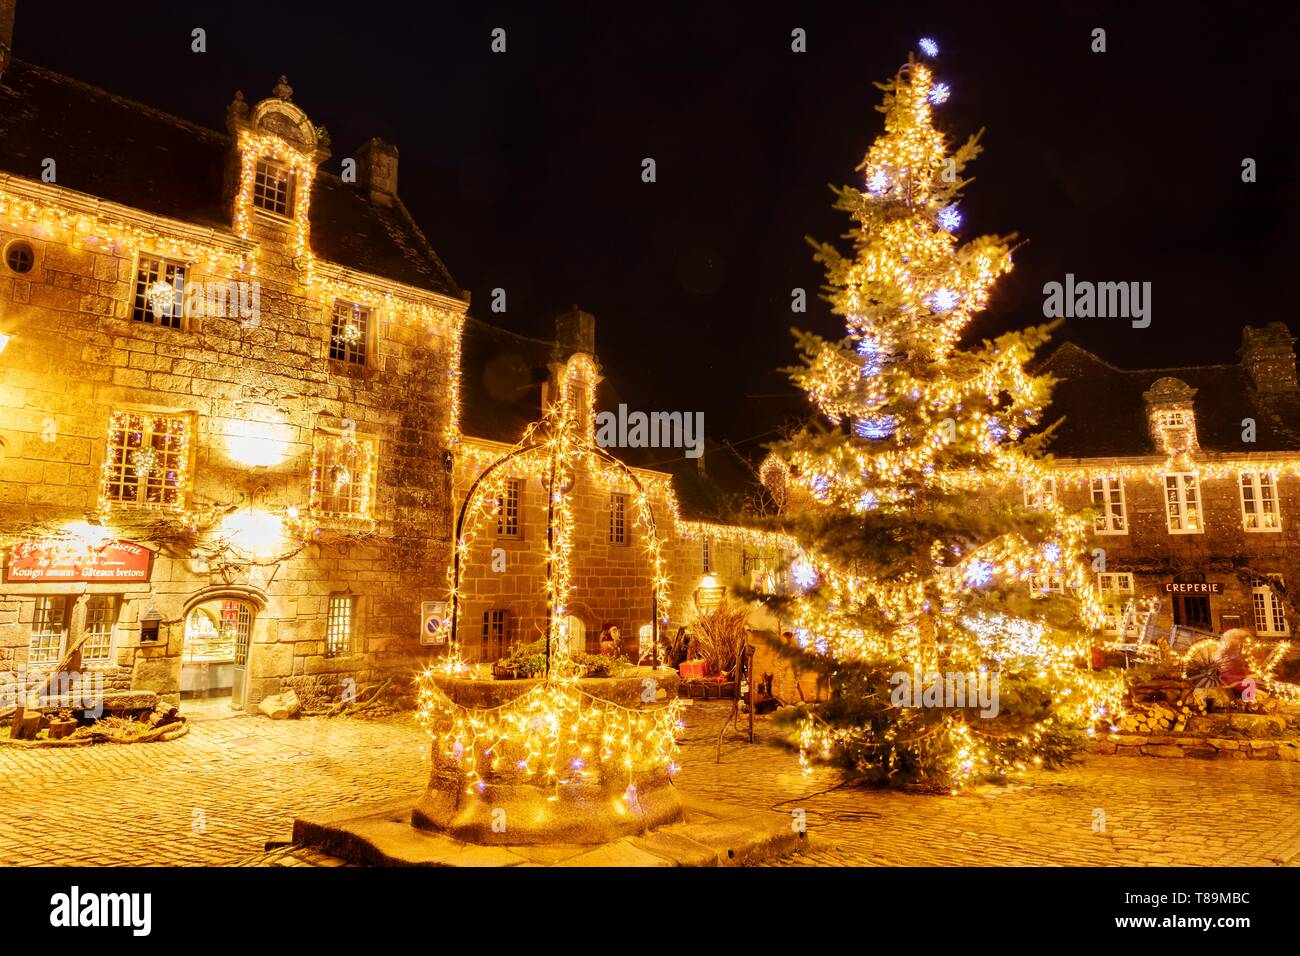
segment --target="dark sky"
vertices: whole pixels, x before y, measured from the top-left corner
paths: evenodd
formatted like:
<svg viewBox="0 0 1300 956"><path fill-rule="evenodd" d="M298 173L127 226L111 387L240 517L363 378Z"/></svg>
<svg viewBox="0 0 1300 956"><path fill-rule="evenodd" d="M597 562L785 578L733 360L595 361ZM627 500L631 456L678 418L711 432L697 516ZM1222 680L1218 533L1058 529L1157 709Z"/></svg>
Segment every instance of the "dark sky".
<svg viewBox="0 0 1300 956"><path fill-rule="evenodd" d="M633 408L704 411L709 436L740 441L759 435L802 407L778 368L792 362L791 324L838 336L838 324L817 299L806 317L789 313L791 287L818 288L821 277L803 237L835 238L847 225L831 207L828 183L846 183L880 126L874 82L889 77L922 35L940 43L937 73L954 91L938 114L948 131L962 137L985 126L985 148L964 201L964 235L1017 232L1028 242L972 330L979 337L1042 320L1042 284L1072 272L1081 279L1152 282L1152 326L1141 331L1118 319L1073 319L1061 334L1122 365L1146 366L1233 361L1243 324L1293 320L1297 266L1297 5L1293 3L937 4L727 4L704 10L661 2L506 6L497 3L151 2L84 4L19 0L14 54L218 129L235 88L255 103L286 73L298 104L332 133L335 164L373 134L400 146L400 193L460 283L474 294L473 314L521 332L546 336L553 316L575 302L597 315L600 358ZM487 311L494 287L507 289L508 313ZM490 53L490 30L507 29L507 54ZM207 53L189 52L193 27L207 29ZM808 53L790 52L790 30L807 30ZM1258 160L1258 183L1241 182L1242 158ZM1090 52L1092 28L1107 30L1107 53ZM642 158L657 160L658 182L641 182ZM766 435L742 446L756 453Z"/></svg>

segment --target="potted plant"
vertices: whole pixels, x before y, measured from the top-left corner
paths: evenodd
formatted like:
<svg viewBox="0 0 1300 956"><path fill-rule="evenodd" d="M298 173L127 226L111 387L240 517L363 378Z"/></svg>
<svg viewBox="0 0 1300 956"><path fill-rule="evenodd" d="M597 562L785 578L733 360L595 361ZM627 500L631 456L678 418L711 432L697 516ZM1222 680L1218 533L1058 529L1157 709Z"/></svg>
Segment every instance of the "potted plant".
<svg viewBox="0 0 1300 956"><path fill-rule="evenodd" d="M710 613L700 616L697 621L698 627L697 643L700 656L708 663L708 674L715 675L705 686L704 696L711 698L731 698L735 691L734 678L741 648L745 642L748 607L725 600Z"/></svg>

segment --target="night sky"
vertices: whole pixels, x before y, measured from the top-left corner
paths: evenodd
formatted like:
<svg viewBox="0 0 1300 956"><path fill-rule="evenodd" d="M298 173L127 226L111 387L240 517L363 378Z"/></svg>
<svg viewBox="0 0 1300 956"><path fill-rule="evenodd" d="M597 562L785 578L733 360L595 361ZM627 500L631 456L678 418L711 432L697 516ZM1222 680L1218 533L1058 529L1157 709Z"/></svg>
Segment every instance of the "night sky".
<svg viewBox="0 0 1300 956"><path fill-rule="evenodd" d="M1071 272L1081 279L1152 282L1152 324L1140 331L1121 319L1077 319L1059 333L1118 364L1142 367L1234 361L1242 325L1281 320L1300 330L1295 316L1297 253L1297 4L1131 4L842 4L729 4L714 12L661 3L568 5L428 4L268 2L90 4L19 0L14 55L220 130L234 90L256 103L286 73L298 104L333 136L332 167L370 136L380 135L401 149L399 192L458 281L473 293L472 315L523 333L548 337L553 316L575 303L597 315L597 348L610 376L634 409L705 411L707 433L755 455L782 419L806 408L778 369L793 362L791 324L838 336L839 324L814 294L822 278L803 237L834 239L848 224L831 206L830 183L846 183L880 127L876 82L891 75L923 35L941 46L935 72L954 89L938 113L947 131L963 138L983 126L985 152L970 171L961 236L1016 232L1026 244L971 331L977 338L1042 321L1042 284ZM809 289L810 313L791 315L790 289ZM490 53L490 30L507 29L507 54ZM189 52L193 27L207 29L207 53ZM504 316L487 309L494 287L508 291ZM790 31L807 30L808 53L790 52ZM1092 28L1107 29L1107 53L1090 52ZM1258 160L1258 182L1241 182L1242 158ZM642 158L656 158L658 182L641 182Z"/></svg>

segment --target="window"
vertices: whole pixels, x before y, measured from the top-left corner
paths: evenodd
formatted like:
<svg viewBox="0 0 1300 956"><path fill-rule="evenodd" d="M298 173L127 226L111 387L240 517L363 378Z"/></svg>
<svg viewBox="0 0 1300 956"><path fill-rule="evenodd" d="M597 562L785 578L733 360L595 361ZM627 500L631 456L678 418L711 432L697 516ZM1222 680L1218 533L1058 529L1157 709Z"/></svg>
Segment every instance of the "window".
<svg viewBox="0 0 1300 956"><path fill-rule="evenodd" d="M1059 574L1032 574L1029 580L1031 597L1037 598L1052 593L1060 594L1064 593L1063 575Z"/></svg>
<svg viewBox="0 0 1300 956"><path fill-rule="evenodd" d="M354 596L345 594L330 595L327 615L325 656L330 658L348 655L353 652L353 620Z"/></svg>
<svg viewBox="0 0 1300 956"><path fill-rule="evenodd" d="M1035 510L1043 510L1056 497L1056 482L1054 477L1048 477L1037 481L1028 481L1023 485L1025 507Z"/></svg>
<svg viewBox="0 0 1300 956"><path fill-rule="evenodd" d="M132 315L133 321L177 329L181 328L183 312L184 288L188 266L183 263L141 253L138 258Z"/></svg>
<svg viewBox="0 0 1300 956"><path fill-rule="evenodd" d="M1275 475L1271 472L1253 471L1241 471L1239 475L1239 482L1244 529L1248 531L1280 531L1280 517Z"/></svg>
<svg viewBox="0 0 1300 956"><path fill-rule="evenodd" d="M1194 418L1190 409L1164 409L1154 413L1153 420L1164 452L1171 456L1184 455L1194 450Z"/></svg>
<svg viewBox="0 0 1300 956"><path fill-rule="evenodd" d="M318 517L339 518L369 518L376 465L372 441L331 434L318 433L315 438L312 473L311 512Z"/></svg>
<svg viewBox="0 0 1300 956"><path fill-rule="evenodd" d="M269 160L261 159L256 162L253 193L253 205L283 216L291 216L292 209L294 178L293 173L285 166Z"/></svg>
<svg viewBox="0 0 1300 956"><path fill-rule="evenodd" d="M111 659L112 637L116 614L116 595L90 595L87 600L85 629L86 639L82 646L82 663L104 663Z"/></svg>
<svg viewBox="0 0 1300 956"><path fill-rule="evenodd" d="M1103 631L1110 634L1117 634L1121 632L1128 606L1133 599L1134 589L1133 574L1128 572L1103 572L1098 574L1098 588L1105 615Z"/></svg>
<svg viewBox="0 0 1300 956"><path fill-rule="evenodd" d="M330 335L329 358L363 366L367 363L368 346L371 320L370 310L352 303L335 302Z"/></svg>
<svg viewBox="0 0 1300 956"><path fill-rule="evenodd" d="M1169 533L1195 533L1203 531L1202 513L1199 498L1198 480L1196 473L1179 473L1164 475L1167 521Z"/></svg>
<svg viewBox="0 0 1300 956"><path fill-rule="evenodd" d="M702 538L701 544L702 564L702 572L706 574L713 572L713 551L711 538L706 536Z"/></svg>
<svg viewBox="0 0 1300 956"><path fill-rule="evenodd" d="M497 535L504 537L520 537L520 505L522 480L518 479L506 479L502 492L498 498L496 507L497 523Z"/></svg>
<svg viewBox="0 0 1300 956"><path fill-rule="evenodd" d="M144 506L183 507L189 466L190 416L125 412L114 414L110 427L104 469L103 500Z"/></svg>
<svg viewBox="0 0 1300 956"><path fill-rule="evenodd" d="M481 659L485 661L495 661L505 655L507 611L503 609L497 609L484 612L483 619L482 642L482 650Z"/></svg>
<svg viewBox="0 0 1300 956"><path fill-rule="evenodd" d="M33 267L35 257L33 248L30 243L22 240L16 240L8 245L5 251L5 262L9 269L18 274L24 274L30 272Z"/></svg>
<svg viewBox="0 0 1300 956"><path fill-rule="evenodd" d="M31 640L29 647L28 665L57 664L63 652L67 626L67 610L68 598L65 596L37 597L33 620Z"/></svg>
<svg viewBox="0 0 1300 956"><path fill-rule="evenodd" d="M1097 534L1126 534L1127 530L1124 491L1122 478L1113 476L1093 476L1092 481L1092 505L1097 512L1094 529Z"/></svg>
<svg viewBox="0 0 1300 956"><path fill-rule="evenodd" d="M609 539L610 543L621 544L626 543L626 494L616 493L611 496Z"/></svg>
<svg viewBox="0 0 1300 956"><path fill-rule="evenodd" d="M1284 636L1289 634L1289 626L1284 611L1282 601L1273 583L1282 584L1282 578L1277 575L1271 575L1267 578L1259 577L1252 578L1252 599L1255 621L1255 627L1258 634L1264 636Z"/></svg>

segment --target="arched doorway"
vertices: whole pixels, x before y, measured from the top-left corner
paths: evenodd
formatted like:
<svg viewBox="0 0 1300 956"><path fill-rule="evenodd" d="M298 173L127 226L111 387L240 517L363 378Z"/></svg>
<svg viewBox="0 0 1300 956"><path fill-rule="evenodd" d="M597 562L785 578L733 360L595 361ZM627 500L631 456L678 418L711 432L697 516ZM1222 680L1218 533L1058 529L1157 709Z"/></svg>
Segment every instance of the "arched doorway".
<svg viewBox="0 0 1300 956"><path fill-rule="evenodd" d="M221 597L195 604L188 611L185 618L181 678L181 698L187 700L216 702L223 699L232 708L238 710L244 707L247 667L255 610L251 602L229 597Z"/></svg>
<svg viewBox="0 0 1300 956"><path fill-rule="evenodd" d="M566 654L585 653L587 649L585 624L581 619L573 615L569 615L561 620L560 625L557 632L561 651Z"/></svg>

